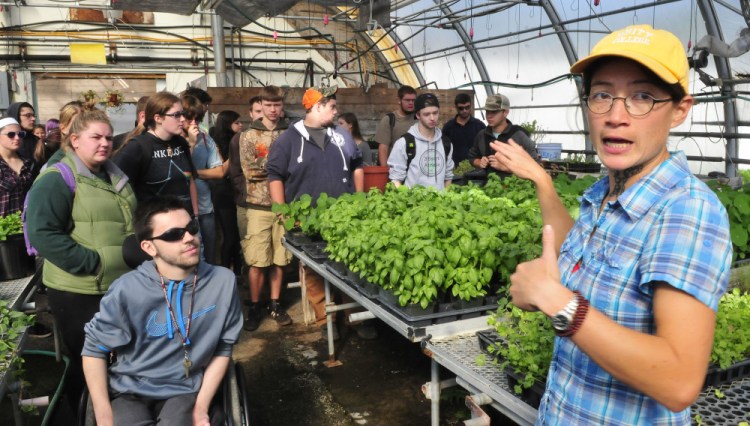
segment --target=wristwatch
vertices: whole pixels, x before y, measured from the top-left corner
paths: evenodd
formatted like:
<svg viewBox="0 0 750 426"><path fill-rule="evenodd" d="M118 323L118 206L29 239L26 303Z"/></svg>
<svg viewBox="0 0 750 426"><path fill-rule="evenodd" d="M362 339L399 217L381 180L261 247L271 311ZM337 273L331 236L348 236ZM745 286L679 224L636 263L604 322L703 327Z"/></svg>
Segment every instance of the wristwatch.
<svg viewBox="0 0 750 426"><path fill-rule="evenodd" d="M578 309L579 301L577 294L576 293L564 308L551 317L551 324L557 334L564 334L570 330L573 325L576 313Z"/></svg>

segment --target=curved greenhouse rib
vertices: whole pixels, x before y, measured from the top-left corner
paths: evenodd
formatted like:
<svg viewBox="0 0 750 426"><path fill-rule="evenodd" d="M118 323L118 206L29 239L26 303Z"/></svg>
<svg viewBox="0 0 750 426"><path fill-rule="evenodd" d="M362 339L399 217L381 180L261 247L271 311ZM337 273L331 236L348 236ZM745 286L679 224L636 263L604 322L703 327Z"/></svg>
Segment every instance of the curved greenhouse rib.
<svg viewBox="0 0 750 426"><path fill-rule="evenodd" d="M578 55L574 47L569 35L554 6L549 0L541 0L540 4L547 15L554 29L557 34L566 56L570 65L574 64L578 59ZM584 130L586 135L588 135L589 126L586 113L584 113L585 107L582 100L580 100ZM585 149L588 151L593 151L593 146L590 137L586 136L585 143ZM579 95L582 90L581 81L575 78L576 85Z"/></svg>
<svg viewBox="0 0 750 426"><path fill-rule="evenodd" d="M456 31L463 42L466 49L469 53L480 75L482 81L490 81L490 79L485 65L483 60L477 52L471 39L462 24L457 22L453 25ZM440 8L443 13L450 17L453 13L448 5L443 4L440 0L433 0ZM487 85L484 86L487 96L494 94L494 87Z"/></svg>

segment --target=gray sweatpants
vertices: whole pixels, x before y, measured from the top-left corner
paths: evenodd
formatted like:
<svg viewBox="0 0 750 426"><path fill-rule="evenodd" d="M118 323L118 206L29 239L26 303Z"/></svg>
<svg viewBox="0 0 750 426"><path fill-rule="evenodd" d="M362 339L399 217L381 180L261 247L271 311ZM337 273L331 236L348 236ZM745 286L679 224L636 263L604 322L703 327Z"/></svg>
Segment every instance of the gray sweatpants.
<svg viewBox="0 0 750 426"><path fill-rule="evenodd" d="M158 400L141 397L133 394L119 394L111 402L115 426L151 426L155 425L164 426L183 426L192 424L192 413L197 393L191 393L177 396L166 400Z"/></svg>

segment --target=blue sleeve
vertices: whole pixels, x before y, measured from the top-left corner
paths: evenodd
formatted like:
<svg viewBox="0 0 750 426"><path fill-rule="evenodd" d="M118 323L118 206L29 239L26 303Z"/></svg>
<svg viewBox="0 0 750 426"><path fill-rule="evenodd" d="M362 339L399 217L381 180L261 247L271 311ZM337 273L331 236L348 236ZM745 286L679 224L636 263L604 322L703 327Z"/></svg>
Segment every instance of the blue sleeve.
<svg viewBox="0 0 750 426"><path fill-rule="evenodd" d="M645 244L639 267L642 273L641 290L648 294L653 294L652 282L659 281L664 282L691 295L715 311L718 307L718 303L728 284L732 255L732 250L727 213L717 199L684 197L667 206L661 215L659 223L654 225Z"/></svg>
<svg viewBox="0 0 750 426"><path fill-rule="evenodd" d="M231 298L229 302L228 311L226 315L221 337L214 352L214 356L231 356L233 345L238 342L243 323L243 317L240 305L240 298L236 291L237 287L233 281L231 288Z"/></svg>
<svg viewBox="0 0 750 426"><path fill-rule="evenodd" d="M85 340L81 355L99 358L107 358L110 352L128 344L132 338L132 334L128 324L125 307L121 303L119 287L126 284L120 279L116 279L100 302L100 311L84 326Z"/></svg>

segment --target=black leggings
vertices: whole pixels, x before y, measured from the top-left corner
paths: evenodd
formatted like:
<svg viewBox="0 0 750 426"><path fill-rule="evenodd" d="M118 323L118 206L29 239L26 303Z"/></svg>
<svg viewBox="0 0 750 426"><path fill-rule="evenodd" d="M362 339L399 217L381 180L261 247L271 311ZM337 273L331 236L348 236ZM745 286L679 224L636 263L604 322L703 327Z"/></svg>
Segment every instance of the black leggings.
<svg viewBox="0 0 750 426"><path fill-rule="evenodd" d="M77 407L85 382L82 367L81 353L83 348L85 336L84 325L91 320L99 310L99 304L103 296L99 295L85 295L48 288L48 303L59 329L62 340L68 351L70 361L64 391L72 407Z"/></svg>
<svg viewBox="0 0 750 426"><path fill-rule="evenodd" d="M233 268L235 273L239 275L241 272L241 268L244 263L244 258L242 255L240 245L240 238L237 223L237 212L236 207L226 208L215 208L215 215L223 236L223 241L220 249L221 265L229 268Z"/></svg>

